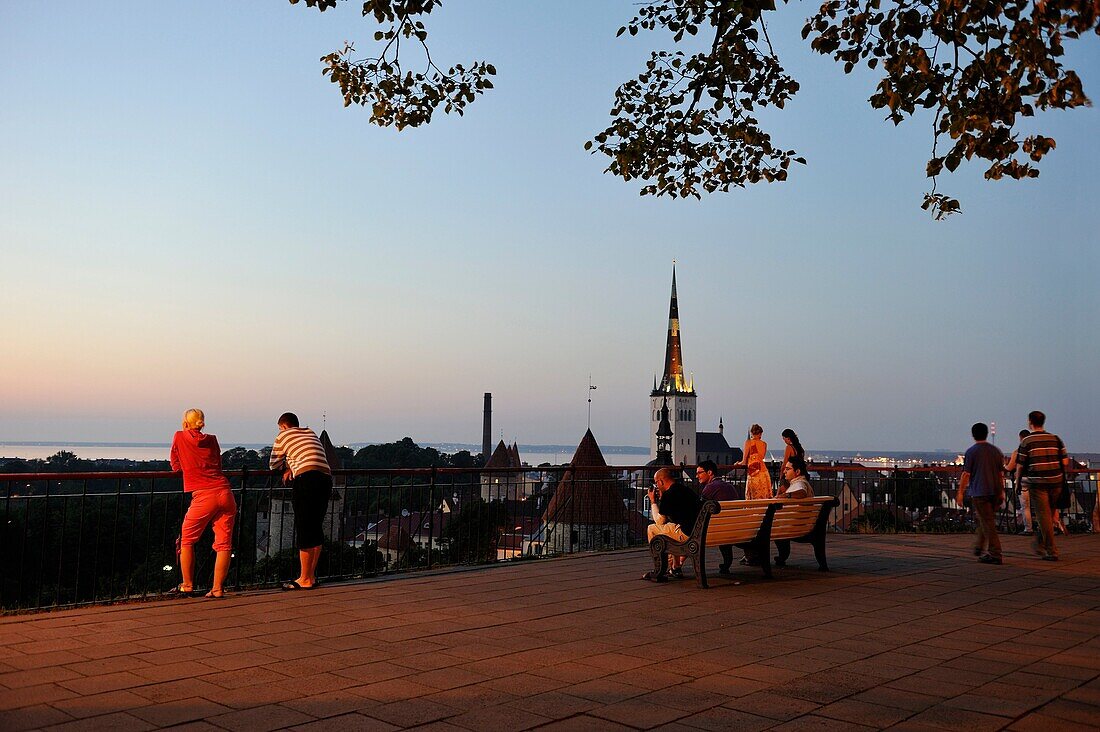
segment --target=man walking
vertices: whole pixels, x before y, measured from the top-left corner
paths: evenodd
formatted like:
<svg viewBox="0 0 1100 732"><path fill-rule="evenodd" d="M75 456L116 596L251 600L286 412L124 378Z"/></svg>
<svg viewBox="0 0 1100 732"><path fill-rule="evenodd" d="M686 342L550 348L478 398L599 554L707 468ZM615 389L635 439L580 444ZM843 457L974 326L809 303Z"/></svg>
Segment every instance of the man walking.
<svg viewBox="0 0 1100 732"><path fill-rule="evenodd" d="M701 495L703 500L727 501L736 500L744 500L744 489L727 482L718 477L717 473L718 469L716 463L710 460L704 460L696 467L696 478L702 489ZM723 560L718 569L720 575L729 575L733 559L733 544L718 546Z"/></svg>
<svg viewBox="0 0 1100 732"><path fill-rule="evenodd" d="M965 452L963 469L956 498L959 505L963 505L964 497L969 495L976 522L976 531L974 552L979 562L999 565L1003 563L1001 545L997 531L995 513L1005 498L1003 473L1005 462L1003 454L997 447L986 441L990 430L985 423L976 423L971 428L972 436L976 443Z"/></svg>
<svg viewBox="0 0 1100 732"><path fill-rule="evenodd" d="M312 589L316 584L316 570L324 539L323 524L333 486L331 472L323 445L315 433L309 428L300 428L297 416L288 412L280 416L278 422L279 433L275 439L270 458L271 470L285 469L283 482L290 485L297 547L300 555L300 574L298 579L281 584L284 590Z"/></svg>
<svg viewBox="0 0 1100 732"><path fill-rule="evenodd" d="M1022 440L1017 451L1016 479L1018 485L1022 484L1030 493L1033 514L1038 516L1040 532L1032 543L1033 550L1042 558L1049 561L1058 561L1058 553L1054 543L1053 518L1057 500L1063 488L1069 460L1064 444L1057 435L1045 431L1045 413L1033 410L1028 416L1030 434Z"/></svg>

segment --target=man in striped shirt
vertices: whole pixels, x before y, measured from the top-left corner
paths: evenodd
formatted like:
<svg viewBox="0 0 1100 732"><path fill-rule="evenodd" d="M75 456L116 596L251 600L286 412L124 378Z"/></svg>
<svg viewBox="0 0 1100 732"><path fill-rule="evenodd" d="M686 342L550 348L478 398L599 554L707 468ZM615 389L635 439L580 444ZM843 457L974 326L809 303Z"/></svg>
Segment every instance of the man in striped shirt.
<svg viewBox="0 0 1100 732"><path fill-rule="evenodd" d="M279 433L275 439L270 458L271 470L284 470L284 483L290 484L297 547L299 551L301 569L298 579L281 584L283 590L312 589L316 584L316 569L324 540L323 525L333 485L331 471L324 448L316 434L310 428L302 428L296 415L288 412L280 416L278 421Z"/></svg>
<svg viewBox="0 0 1100 732"><path fill-rule="evenodd" d="M1045 413L1033 410L1028 417L1030 434L1021 441L1017 453L1016 477L1017 485L1026 486L1029 491L1032 505L1032 513L1038 517L1041 534L1032 542L1033 550L1045 560L1056 561L1058 556L1053 537L1053 515L1056 503L1065 483L1065 471L1069 463L1068 455L1061 439L1056 435L1045 431Z"/></svg>

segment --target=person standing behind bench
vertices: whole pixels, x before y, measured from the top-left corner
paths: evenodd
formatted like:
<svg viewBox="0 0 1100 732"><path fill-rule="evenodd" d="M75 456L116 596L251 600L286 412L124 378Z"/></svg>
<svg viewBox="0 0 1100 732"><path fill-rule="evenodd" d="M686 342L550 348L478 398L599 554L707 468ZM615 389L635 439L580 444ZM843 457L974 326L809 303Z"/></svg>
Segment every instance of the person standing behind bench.
<svg viewBox="0 0 1100 732"><path fill-rule="evenodd" d="M753 424L750 428L750 438L745 442L743 450L743 459L734 466L747 468L746 498L750 500L765 500L773 497L771 478L764 461L767 451L767 443L762 440L763 428L758 424Z"/></svg>
<svg viewBox="0 0 1100 732"><path fill-rule="evenodd" d="M323 524L333 486L331 472L322 443L312 429L300 427L298 417L289 411L278 418L279 433L275 439L270 458L271 470L284 470L283 480L290 485L297 547L299 551L301 569L298 579L281 584L283 590L311 589L317 584L316 571L324 539Z"/></svg>
<svg viewBox="0 0 1100 732"><path fill-rule="evenodd" d="M1004 455L997 447L986 441L989 433L988 425L976 422L971 429L975 443L965 452L963 468L955 501L961 505L965 496L969 495L973 511L976 517L976 530L974 552L982 563L999 565L1003 563L1001 545L996 526L996 510L1005 501L1003 472L1005 463Z"/></svg>
<svg viewBox="0 0 1100 732"><path fill-rule="evenodd" d="M701 505L700 498L681 480L679 469L669 468L660 468L654 476L655 491L652 487L648 493L651 506L651 513L654 523L648 526L648 539L651 543L658 535L665 535L678 542L686 541L693 530ZM683 578L682 567L685 557L669 557L672 577ZM643 579L656 582L664 582L668 578L651 571L643 574Z"/></svg>
<svg viewBox="0 0 1100 732"><path fill-rule="evenodd" d="M696 468L696 479L702 487L702 499L720 501L743 500L745 496L743 488L727 482L718 477L717 473L718 469L716 463L710 460L703 460ZM733 545L719 545L722 561L718 570L720 575L729 575L733 559Z"/></svg>
<svg viewBox="0 0 1100 732"><path fill-rule="evenodd" d="M1022 440L1017 451L1016 479L1019 486L1021 480L1030 493L1033 514L1037 514L1041 533L1032 543L1033 550L1042 558L1049 561L1058 561L1058 553L1054 543L1053 515L1056 510L1056 501L1063 488L1069 458L1062 440L1056 435L1045 431L1045 413L1036 410L1028 414L1030 434Z"/></svg>
<svg viewBox="0 0 1100 732"><path fill-rule="evenodd" d="M182 472L184 491L191 494L191 502L182 523L179 552L182 581L175 590L178 594L190 596L193 591L194 547L208 524L213 524L214 538L213 548L216 556L212 589L204 597L216 599L224 598L224 585L231 562L232 538L237 508L228 480L222 472L220 446L215 435L203 433L204 413L198 409L189 409L183 414L182 429L174 434L170 452L170 464L173 472Z"/></svg>

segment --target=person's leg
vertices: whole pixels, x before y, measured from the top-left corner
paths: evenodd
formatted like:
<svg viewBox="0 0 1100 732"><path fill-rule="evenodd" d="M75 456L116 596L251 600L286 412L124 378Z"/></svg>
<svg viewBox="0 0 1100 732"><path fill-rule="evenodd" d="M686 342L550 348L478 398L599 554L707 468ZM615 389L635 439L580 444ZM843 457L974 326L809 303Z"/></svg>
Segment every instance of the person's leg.
<svg viewBox="0 0 1100 732"><path fill-rule="evenodd" d="M213 529L215 537L213 548L216 552L213 585L208 597L221 597L224 593L224 587L230 566L232 553L232 539L237 507L231 491L226 490L218 499L218 503L220 512L213 522Z"/></svg>
<svg viewBox="0 0 1100 732"><path fill-rule="evenodd" d="M1062 510L1052 505L1052 520L1056 530L1064 535L1069 534L1062 520Z"/></svg>
<svg viewBox="0 0 1100 732"><path fill-rule="evenodd" d="M1051 502L1051 492L1044 487L1032 485L1030 489L1033 510L1037 515L1039 526L1039 534L1033 544L1039 554L1049 556L1057 556L1054 543L1052 509Z"/></svg>
<svg viewBox="0 0 1100 732"><path fill-rule="evenodd" d="M979 504L983 503L979 497L971 497L971 510L974 518L975 528L973 547L974 554L979 556L984 552L986 547L985 524L981 509L979 508Z"/></svg>
<svg viewBox="0 0 1100 732"><path fill-rule="evenodd" d="M976 497L972 500L978 524L978 533L981 537L981 544L983 549L988 549L988 555L994 559L1002 560L1002 551L996 529L996 511L993 500L987 497Z"/></svg>
<svg viewBox="0 0 1100 732"><path fill-rule="evenodd" d="M189 544L181 544L180 551L180 566L182 581L178 589L183 592L189 592L193 591L193 579L194 557L193 545Z"/></svg>
<svg viewBox="0 0 1100 732"><path fill-rule="evenodd" d="M225 550L217 551L214 571L213 586L208 596L218 597L224 594L224 589L225 581L227 577L231 562L231 550Z"/></svg>
<svg viewBox="0 0 1100 732"><path fill-rule="evenodd" d="M318 545L305 551L308 561L308 570L303 571L304 586L313 586L316 582L316 568L321 554L322 546ZM304 568L307 564L303 563Z"/></svg>
<svg viewBox="0 0 1100 732"><path fill-rule="evenodd" d="M196 491L191 496L191 501L182 523L180 537L180 568L182 580L178 588L182 592L192 592L194 588L193 580L194 560L194 545L198 540L210 520L210 511L211 507L207 491Z"/></svg>
<svg viewBox="0 0 1100 732"><path fill-rule="evenodd" d="M1029 534L1033 533L1033 523L1031 507L1030 491L1026 486L1021 493L1021 499L1024 521L1024 533Z"/></svg>
<svg viewBox="0 0 1100 732"><path fill-rule="evenodd" d="M719 545L719 551L723 560L719 566L719 572L721 573L729 571L733 561L733 545Z"/></svg>
<svg viewBox="0 0 1100 732"><path fill-rule="evenodd" d="M791 542L788 540L775 540L775 544L777 551L774 563L778 566L784 566L790 555L791 549Z"/></svg>
<svg viewBox="0 0 1100 732"><path fill-rule="evenodd" d="M306 580L310 564L310 550L314 547L310 542L311 524L310 515L312 504L310 500L309 481L306 474L292 479L292 507L294 511L295 538L299 551L299 572L297 578L291 582L301 587L305 587L311 585Z"/></svg>

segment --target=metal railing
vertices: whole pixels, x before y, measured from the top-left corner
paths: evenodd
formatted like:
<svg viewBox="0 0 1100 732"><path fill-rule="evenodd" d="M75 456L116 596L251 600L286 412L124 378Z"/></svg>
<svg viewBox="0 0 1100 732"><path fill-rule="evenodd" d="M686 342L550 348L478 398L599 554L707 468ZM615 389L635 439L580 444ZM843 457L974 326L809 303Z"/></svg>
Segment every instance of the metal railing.
<svg viewBox="0 0 1100 732"><path fill-rule="evenodd" d="M648 521L646 494L654 470L643 466L581 467L560 466L547 468L338 470L325 524L326 540L318 575L329 580L454 565L518 560L644 545ZM177 584L179 574L176 541L188 501L178 474L166 472L0 474L0 607L6 611L55 608L161 596ZM854 466L810 465L814 493L839 497L830 523L836 531L965 531L972 525L965 511L953 504L960 469L953 467L885 469ZM227 471L238 506L229 586L234 589L270 587L298 572L290 494L272 471ZM1071 529L1085 525L1096 501L1098 471L1076 470L1074 500L1064 519ZM209 528L196 546L196 586L209 586L213 565ZM999 514L1003 530L1021 529L1012 501ZM744 469L732 469L726 479L744 485Z"/></svg>

